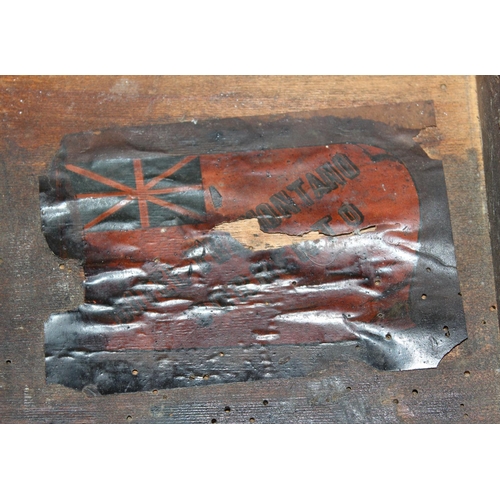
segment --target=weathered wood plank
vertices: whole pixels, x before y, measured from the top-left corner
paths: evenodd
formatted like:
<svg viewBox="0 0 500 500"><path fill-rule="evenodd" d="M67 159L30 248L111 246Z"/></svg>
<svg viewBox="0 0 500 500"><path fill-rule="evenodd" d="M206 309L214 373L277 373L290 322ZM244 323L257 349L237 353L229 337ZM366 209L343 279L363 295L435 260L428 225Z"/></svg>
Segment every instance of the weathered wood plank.
<svg viewBox="0 0 500 500"><path fill-rule="evenodd" d="M405 422L410 423L499 422L499 336L496 301L476 79L470 77L53 77L1 77L0 82L0 170L1 209L0 230L1 285L0 294L0 418L1 422L212 422L314 422ZM263 381L100 397L45 383L43 324L51 313L72 309L82 302L81 271L76 262L61 261L49 251L40 230L37 176L45 172L64 134L116 126L139 125L239 116L247 116L426 100L434 101L437 127L428 127L417 139L431 157L442 159L445 172L458 267L469 339L451 352L436 369L394 373L381 372L356 362L339 361L312 376L290 380ZM484 120L489 111L484 102L480 112Z"/></svg>

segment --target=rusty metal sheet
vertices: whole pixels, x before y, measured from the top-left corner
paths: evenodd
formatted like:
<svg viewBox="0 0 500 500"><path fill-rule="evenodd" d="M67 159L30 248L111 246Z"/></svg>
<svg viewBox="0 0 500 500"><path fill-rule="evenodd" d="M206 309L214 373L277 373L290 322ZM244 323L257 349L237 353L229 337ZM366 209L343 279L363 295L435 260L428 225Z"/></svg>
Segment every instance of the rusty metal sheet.
<svg viewBox="0 0 500 500"><path fill-rule="evenodd" d="M43 231L51 249L60 257L81 259L85 273L85 302L77 310L51 315L45 326L47 381L103 394L280 377L304 376L325 368L332 359L361 359L382 370L403 370L435 367L446 353L467 337L457 275L442 163L429 158L413 139L419 129L405 129L369 119L337 117L324 112L302 116L283 116L230 119L86 132L65 137L49 173L40 183ZM431 103L422 103L422 108L433 118Z"/></svg>

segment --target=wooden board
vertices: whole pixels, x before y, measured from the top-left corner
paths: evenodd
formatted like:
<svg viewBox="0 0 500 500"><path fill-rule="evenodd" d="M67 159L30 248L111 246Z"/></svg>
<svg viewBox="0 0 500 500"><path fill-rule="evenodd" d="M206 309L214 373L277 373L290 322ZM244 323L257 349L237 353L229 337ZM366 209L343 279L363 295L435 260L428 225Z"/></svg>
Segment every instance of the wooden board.
<svg viewBox="0 0 500 500"><path fill-rule="evenodd" d="M1 179L0 262L2 286L0 293L0 422L193 423L300 423L305 422L358 423L427 423L500 422L498 364L500 347L482 146L481 121L478 104L478 83L474 77L1 77L0 82L0 109L2 114L0 152ZM48 248L40 229L38 176L46 172L64 134L126 125L143 125L229 117L248 116L434 100L437 126L424 129L417 138L430 157L442 160L445 173L458 268L469 339L448 354L436 369L401 372L383 372L356 361L332 363L328 368L307 377L284 380L261 381L102 396L45 383L43 324L51 313L73 309L83 302L82 273L77 261L60 261ZM483 124L490 109L482 105Z"/></svg>

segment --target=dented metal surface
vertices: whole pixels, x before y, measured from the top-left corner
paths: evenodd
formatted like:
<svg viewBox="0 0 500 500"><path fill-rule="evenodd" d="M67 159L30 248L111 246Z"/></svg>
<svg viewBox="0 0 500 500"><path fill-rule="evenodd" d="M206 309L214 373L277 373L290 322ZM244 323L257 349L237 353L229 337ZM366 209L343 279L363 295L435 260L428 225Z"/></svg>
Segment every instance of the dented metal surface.
<svg viewBox="0 0 500 500"><path fill-rule="evenodd" d="M76 311L52 315L45 326L47 381L81 389L89 385L103 394L275 377L304 376L323 368L333 359L361 359L380 369L395 370L435 367L448 351L467 337L456 271L442 164L429 158L412 139L418 132L359 118L339 118L323 112L317 116L231 119L84 133L66 137L47 177L41 180L42 229L52 250L60 256L82 259L85 272L85 303Z"/></svg>

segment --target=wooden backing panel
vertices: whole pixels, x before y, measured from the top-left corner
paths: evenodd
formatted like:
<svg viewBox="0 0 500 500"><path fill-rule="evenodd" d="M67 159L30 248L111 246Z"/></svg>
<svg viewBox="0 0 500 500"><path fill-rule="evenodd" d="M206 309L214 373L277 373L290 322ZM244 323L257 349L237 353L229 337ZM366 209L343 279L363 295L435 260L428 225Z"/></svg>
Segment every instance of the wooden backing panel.
<svg viewBox="0 0 500 500"><path fill-rule="evenodd" d="M499 422L499 335L492 261L476 78L450 77L0 77L0 160L1 178L0 263L2 285L0 291L0 418L1 422L212 422L249 422L252 417L257 422ZM380 372L357 363L335 363L326 371L304 379L244 383L137 394L95 397L58 386L46 386L44 375L43 323L52 312L72 309L82 302L81 274L77 263L59 261L48 249L40 231L37 176L46 171L63 135L90 129L235 116L245 116L423 100L434 100L437 127L424 130L418 139L431 156L443 160L448 191L460 281L466 315L469 339L446 356L437 369L395 373Z"/></svg>

